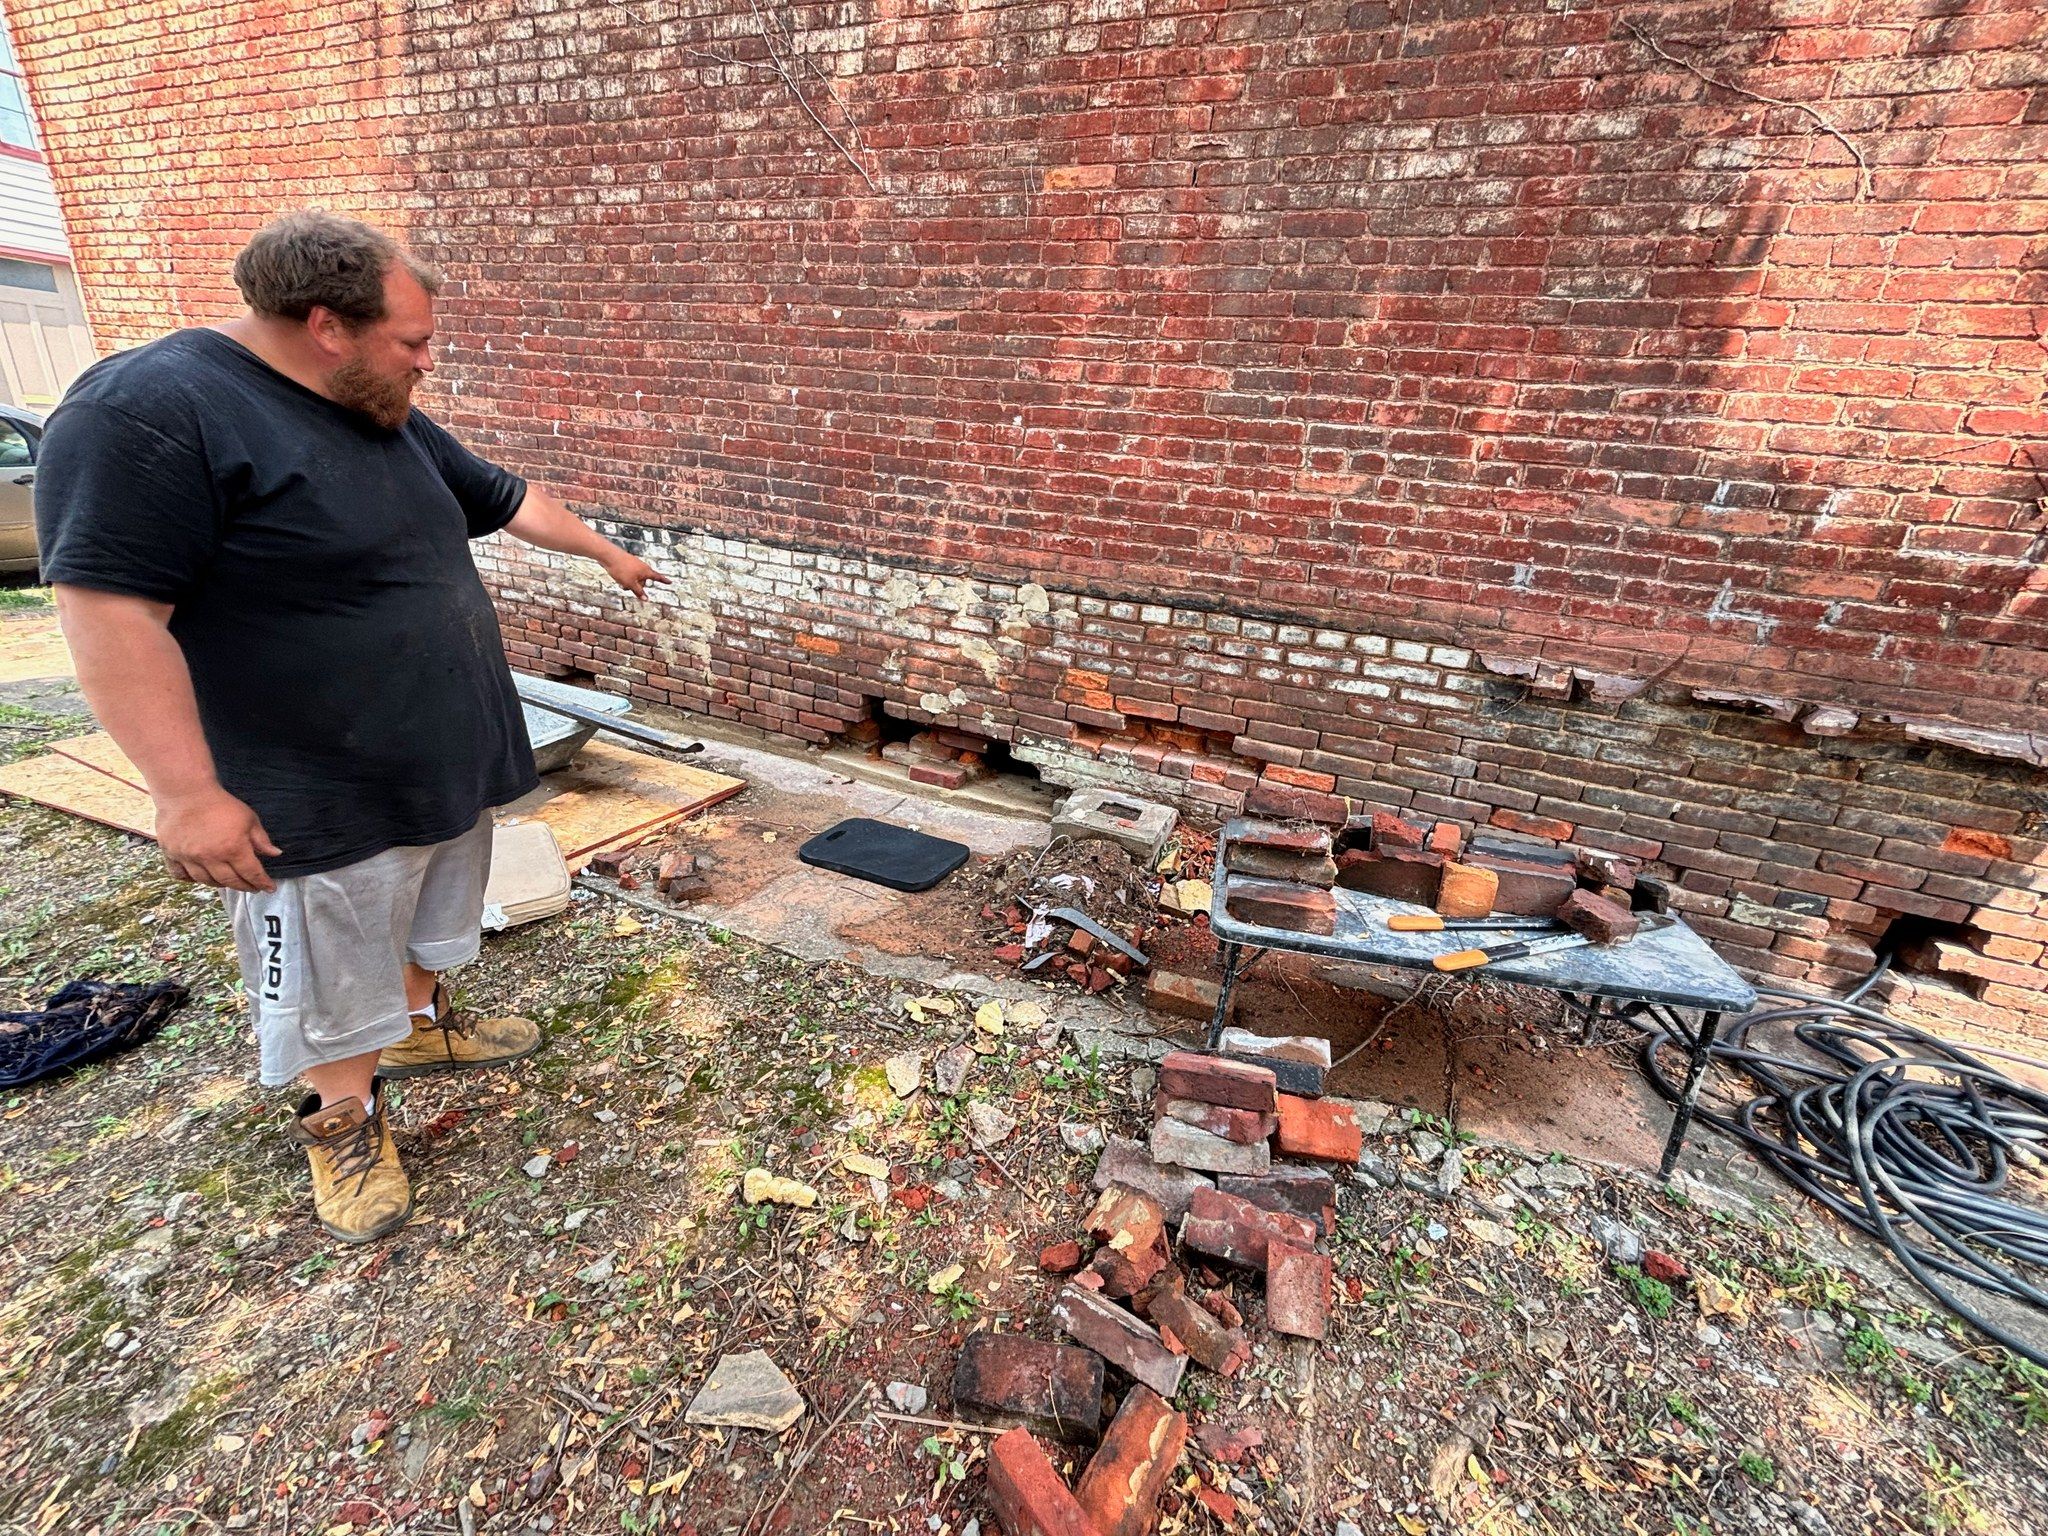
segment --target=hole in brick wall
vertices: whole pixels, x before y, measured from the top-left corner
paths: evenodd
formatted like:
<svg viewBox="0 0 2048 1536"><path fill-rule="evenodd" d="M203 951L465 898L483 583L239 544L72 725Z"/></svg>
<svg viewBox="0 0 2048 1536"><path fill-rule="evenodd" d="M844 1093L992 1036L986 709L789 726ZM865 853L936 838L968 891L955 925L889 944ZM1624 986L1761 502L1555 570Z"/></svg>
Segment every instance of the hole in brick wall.
<svg viewBox="0 0 2048 1536"><path fill-rule="evenodd" d="M594 689L598 688L598 679L595 673L581 668L564 667L551 672L552 679L570 686Z"/></svg>
<svg viewBox="0 0 2048 1536"><path fill-rule="evenodd" d="M1948 976L1954 967L1943 965L1942 945L1974 947L1975 931L1963 925L1935 921L1916 915L1903 915L1893 919L1872 946L1880 955L1890 954L1897 969L1915 974Z"/></svg>
<svg viewBox="0 0 2048 1536"><path fill-rule="evenodd" d="M866 700L868 711L867 721L873 729L852 731L848 734L881 744L909 742L924 728L916 722L887 712L884 699L877 696L868 696Z"/></svg>
<svg viewBox="0 0 2048 1536"><path fill-rule="evenodd" d="M914 769L923 766L922 781L949 787L997 777L1036 783L1041 777L1035 765L1014 756L1007 743L982 737L978 732L926 724L891 713L880 696L867 696L867 716L849 726L836 740Z"/></svg>

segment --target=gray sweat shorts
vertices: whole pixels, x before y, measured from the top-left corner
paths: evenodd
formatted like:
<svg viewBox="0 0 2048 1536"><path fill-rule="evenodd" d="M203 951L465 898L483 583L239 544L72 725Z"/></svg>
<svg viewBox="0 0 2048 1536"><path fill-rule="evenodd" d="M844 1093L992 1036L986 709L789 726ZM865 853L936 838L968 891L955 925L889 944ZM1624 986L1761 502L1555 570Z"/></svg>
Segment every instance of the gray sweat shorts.
<svg viewBox="0 0 2048 1536"><path fill-rule="evenodd" d="M437 972L472 961L479 953L483 897L490 870L493 822L487 813L469 831L436 845L393 848L337 870L279 880L270 892L223 891L260 1054L260 1080L266 1086L285 1085L306 1069L383 1048L406 1038L412 1029L404 985L403 961Z"/></svg>

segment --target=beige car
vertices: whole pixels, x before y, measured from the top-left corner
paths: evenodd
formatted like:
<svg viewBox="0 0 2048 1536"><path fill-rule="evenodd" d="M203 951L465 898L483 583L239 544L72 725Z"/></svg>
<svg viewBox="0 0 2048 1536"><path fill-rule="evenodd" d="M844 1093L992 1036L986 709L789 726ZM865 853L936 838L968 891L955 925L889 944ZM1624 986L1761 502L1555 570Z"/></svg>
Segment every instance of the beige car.
<svg viewBox="0 0 2048 1536"><path fill-rule="evenodd" d="M39 566L34 517L33 490L44 419L35 413L9 405L0 405L0 573L35 572Z"/></svg>

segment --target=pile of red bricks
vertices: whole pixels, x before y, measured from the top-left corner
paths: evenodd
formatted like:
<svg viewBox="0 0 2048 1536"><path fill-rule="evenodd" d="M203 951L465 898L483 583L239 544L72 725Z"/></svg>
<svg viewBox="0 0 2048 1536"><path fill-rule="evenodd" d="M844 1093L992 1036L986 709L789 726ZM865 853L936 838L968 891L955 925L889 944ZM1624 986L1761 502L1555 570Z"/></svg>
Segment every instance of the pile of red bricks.
<svg viewBox="0 0 2048 1536"><path fill-rule="evenodd" d="M1335 1181L1325 1164L1356 1165L1362 1134L1349 1106L1319 1097L1329 1061L1328 1041L1303 1037L1268 1039L1230 1030L1220 1052L1178 1051L1160 1063L1150 1146L1113 1139L1094 1175L1101 1196L1084 1222L1086 1239L1057 1242L1040 1253L1041 1268L1069 1278L1054 1303L1052 1318L1080 1347L984 1332L967 1340L952 1384L956 1412L984 1421L1018 1425L991 1447L988 1490L1005 1531L1135 1536L1148 1530L1186 1438L1186 1421L1167 1407L1190 1363L1232 1378L1252 1359L1246 1317L1231 1293L1241 1276L1264 1277L1264 1323L1278 1333L1320 1341L1326 1334L1331 1303L1333 1261L1319 1248L1335 1221ZM1110 1372L1132 1385L1072 1493L1031 1432L1080 1445L1094 1440L1103 1383Z"/></svg>
<svg viewBox="0 0 2048 1536"><path fill-rule="evenodd" d="M1093 995L1105 992L1145 967L1129 953L1101 940L1092 931L1069 922L1050 920L1052 932L1035 948L1026 947L1033 916L1020 901L1010 900L999 907L992 903L981 908L982 919L1001 925L998 941L991 946L991 957L998 962L1020 968L1035 979L1047 981L1063 979ZM1139 928L1120 936L1135 950L1147 940L1147 930Z"/></svg>
<svg viewBox="0 0 2048 1536"><path fill-rule="evenodd" d="M880 743L880 730L872 719L862 722L865 729L852 736L855 744L875 746L879 756L906 768L909 776L915 782L945 789L958 789L992 774L986 759L991 744L988 738L945 727L936 727L918 732L905 742Z"/></svg>

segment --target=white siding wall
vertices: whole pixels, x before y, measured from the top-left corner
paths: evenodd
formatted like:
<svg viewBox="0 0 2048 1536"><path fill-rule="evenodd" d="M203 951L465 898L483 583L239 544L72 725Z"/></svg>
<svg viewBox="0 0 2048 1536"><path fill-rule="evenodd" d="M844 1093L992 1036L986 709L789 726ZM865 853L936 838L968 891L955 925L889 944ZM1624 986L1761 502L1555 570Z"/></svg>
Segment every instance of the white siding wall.
<svg viewBox="0 0 2048 1536"><path fill-rule="evenodd" d="M59 260L68 261L68 247L50 176L44 163L14 155L0 154L0 246L47 254Z"/></svg>

